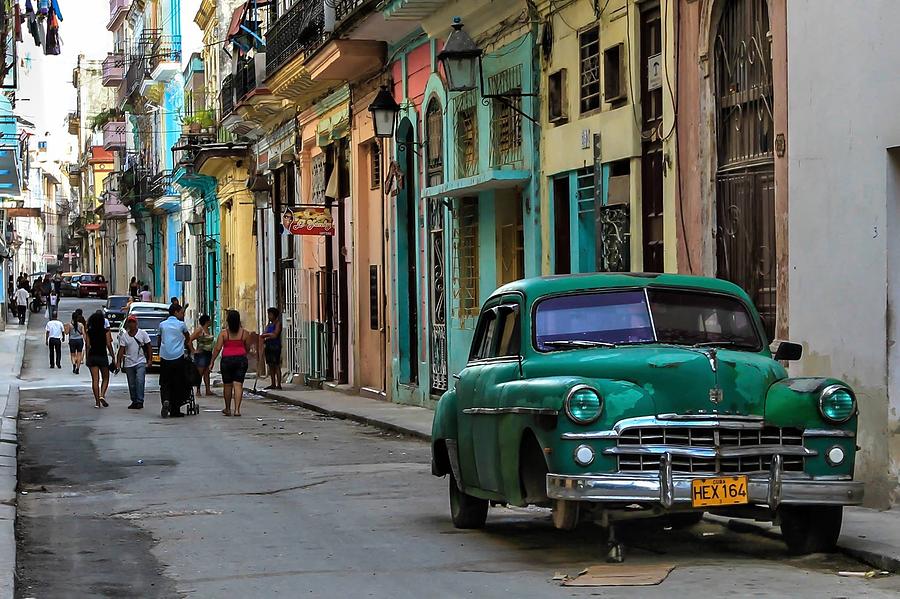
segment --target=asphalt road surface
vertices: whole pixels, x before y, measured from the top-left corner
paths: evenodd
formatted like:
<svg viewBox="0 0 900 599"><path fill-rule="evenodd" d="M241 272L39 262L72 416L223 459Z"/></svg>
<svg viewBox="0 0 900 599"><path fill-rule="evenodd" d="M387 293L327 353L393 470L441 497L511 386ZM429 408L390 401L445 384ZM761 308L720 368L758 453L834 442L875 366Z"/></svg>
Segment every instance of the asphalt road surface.
<svg viewBox="0 0 900 599"><path fill-rule="evenodd" d="M645 523L621 527L629 563L671 563L677 567L660 586L573 589L552 580L556 573L576 574L587 566L605 562L604 535L591 524L569 534L554 530L544 510L492 509L485 531L457 531L449 522L445 480L431 477L427 444L255 397L245 401L242 418L223 418L219 398L202 398L200 416L162 421L153 376L144 411L128 411L124 374L115 378L106 409L94 410L86 368L79 377L66 370L48 370L41 319L35 317L31 324L21 391L18 597L377 597L389 598L452 597L814 597L898 597L900 577L864 580L836 576L838 570L865 571L869 567L837 555L790 558L779 541L704 523L680 532ZM63 317L77 305L92 308L100 303L68 300Z"/></svg>

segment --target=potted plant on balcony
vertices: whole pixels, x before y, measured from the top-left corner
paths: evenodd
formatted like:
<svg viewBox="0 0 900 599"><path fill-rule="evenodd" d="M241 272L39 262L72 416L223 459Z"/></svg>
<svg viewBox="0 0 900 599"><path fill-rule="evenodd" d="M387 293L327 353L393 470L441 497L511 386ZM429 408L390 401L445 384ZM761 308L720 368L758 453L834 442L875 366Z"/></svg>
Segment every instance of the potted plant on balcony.
<svg viewBox="0 0 900 599"><path fill-rule="evenodd" d="M211 110L202 110L197 113L197 118L202 131L207 134L213 134L216 124L214 112Z"/></svg>
<svg viewBox="0 0 900 599"><path fill-rule="evenodd" d="M119 120L122 116L122 112L114 108L111 108L102 110L90 118L90 127L92 131L100 131L109 123Z"/></svg>

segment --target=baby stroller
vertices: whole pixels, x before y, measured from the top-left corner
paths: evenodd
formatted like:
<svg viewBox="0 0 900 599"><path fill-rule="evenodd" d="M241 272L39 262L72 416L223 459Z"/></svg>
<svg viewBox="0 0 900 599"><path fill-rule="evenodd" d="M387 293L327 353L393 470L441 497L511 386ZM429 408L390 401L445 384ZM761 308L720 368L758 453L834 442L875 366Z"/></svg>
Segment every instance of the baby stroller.
<svg viewBox="0 0 900 599"><path fill-rule="evenodd" d="M201 382L201 377L192 359L186 355L182 359L183 372L182 377L183 383L188 386L187 398L184 404L186 416L195 415L199 415L200 409L196 401L194 390ZM162 418L168 418L170 405L167 400L162 403L161 414Z"/></svg>

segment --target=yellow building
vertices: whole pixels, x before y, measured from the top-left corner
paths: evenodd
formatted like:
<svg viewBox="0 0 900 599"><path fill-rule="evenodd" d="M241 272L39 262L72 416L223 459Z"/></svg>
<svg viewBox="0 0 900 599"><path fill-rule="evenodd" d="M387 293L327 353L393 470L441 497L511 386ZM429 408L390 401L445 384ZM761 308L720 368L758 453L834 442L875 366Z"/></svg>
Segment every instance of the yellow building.
<svg viewBox="0 0 900 599"><path fill-rule="evenodd" d="M612 0L599 4L586 0L562 4L538 2L543 26L541 94L541 167L544 182L541 186L542 242L542 271L549 274L608 270L660 272L676 270L675 172L674 97L674 0L641 3L635 0Z"/></svg>

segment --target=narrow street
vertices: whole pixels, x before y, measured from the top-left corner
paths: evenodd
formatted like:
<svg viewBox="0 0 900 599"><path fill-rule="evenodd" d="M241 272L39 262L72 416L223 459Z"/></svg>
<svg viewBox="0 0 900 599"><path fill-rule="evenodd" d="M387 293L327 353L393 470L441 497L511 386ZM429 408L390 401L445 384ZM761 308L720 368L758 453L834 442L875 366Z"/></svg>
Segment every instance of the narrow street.
<svg viewBox="0 0 900 599"><path fill-rule="evenodd" d="M47 370L42 335L44 318L35 315L30 322L21 393L18 597L242 597L299 596L322 597L576 597L598 595L598 589L563 588L551 580L557 572L576 574L585 567L605 561L601 530L588 524L572 534L553 530L547 512L493 508L484 531L455 531L448 516L445 480L430 476L428 444L250 396L242 419L221 417L217 398L203 398L200 416L162 421L156 409L158 393L153 375L146 410L128 412L124 376L114 377L107 410L93 410L86 369L77 377L66 369ZM677 566L661 586L640 588L641 597L751 597L895 597L900 590L897 577L869 581L835 576L838 570L864 571L870 568L839 555L789 558L782 542L705 523L681 532L646 523L622 527L630 563L671 563ZM634 587L603 588L605 597L635 597ZM63 306L63 320L74 306L74 300ZM92 310L92 301L78 304Z"/></svg>

